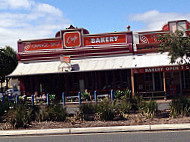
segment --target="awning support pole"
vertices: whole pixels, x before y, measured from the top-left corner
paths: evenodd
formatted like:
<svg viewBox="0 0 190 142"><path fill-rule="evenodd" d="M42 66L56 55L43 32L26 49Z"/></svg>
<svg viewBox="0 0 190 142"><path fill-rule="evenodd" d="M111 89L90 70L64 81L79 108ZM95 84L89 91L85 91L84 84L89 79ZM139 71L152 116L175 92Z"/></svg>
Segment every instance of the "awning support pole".
<svg viewBox="0 0 190 142"><path fill-rule="evenodd" d="M166 96L166 85L165 72L163 72L163 83L165 95L164 99L166 100L167 99Z"/></svg>
<svg viewBox="0 0 190 142"><path fill-rule="evenodd" d="M134 73L132 68L131 71L131 83L132 93L132 97L136 96L135 95L134 88Z"/></svg>

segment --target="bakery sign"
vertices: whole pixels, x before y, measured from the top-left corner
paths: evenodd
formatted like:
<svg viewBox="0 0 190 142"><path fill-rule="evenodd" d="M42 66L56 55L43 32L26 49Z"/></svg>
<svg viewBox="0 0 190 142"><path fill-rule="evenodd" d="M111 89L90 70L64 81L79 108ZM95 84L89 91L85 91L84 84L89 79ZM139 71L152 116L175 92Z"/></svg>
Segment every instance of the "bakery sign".
<svg viewBox="0 0 190 142"><path fill-rule="evenodd" d="M182 65L180 66L168 66L158 67L154 67L140 68L134 68L133 71L135 73L146 73L161 72L168 72L179 71L186 70L190 70L190 65Z"/></svg>
<svg viewBox="0 0 190 142"><path fill-rule="evenodd" d="M84 46L89 46L98 45L111 44L122 43L126 43L127 41L127 39L126 34L110 34L108 35L98 35L88 36L84 37Z"/></svg>
<svg viewBox="0 0 190 142"><path fill-rule="evenodd" d="M48 40L32 41L23 41L22 43L23 47L23 51L33 51L37 50L50 49L61 49L62 47L62 40L60 39L51 39L53 40Z"/></svg>

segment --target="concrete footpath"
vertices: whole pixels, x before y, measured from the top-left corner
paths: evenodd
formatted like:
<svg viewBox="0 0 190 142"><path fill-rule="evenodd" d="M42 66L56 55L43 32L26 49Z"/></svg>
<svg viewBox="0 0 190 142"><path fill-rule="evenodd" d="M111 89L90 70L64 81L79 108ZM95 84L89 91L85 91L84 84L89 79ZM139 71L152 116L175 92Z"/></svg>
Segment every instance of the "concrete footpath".
<svg viewBox="0 0 190 142"><path fill-rule="evenodd" d="M0 132L0 136L16 136L35 135L50 135L69 134L76 134L95 133L105 133L124 132L129 132L148 131L156 131L175 130L190 130L190 123L187 123L183 124L168 124L150 125L144 125L126 126L121 126L103 127L97 127L79 128L71 128L53 129L47 129L29 130L1 130Z"/></svg>

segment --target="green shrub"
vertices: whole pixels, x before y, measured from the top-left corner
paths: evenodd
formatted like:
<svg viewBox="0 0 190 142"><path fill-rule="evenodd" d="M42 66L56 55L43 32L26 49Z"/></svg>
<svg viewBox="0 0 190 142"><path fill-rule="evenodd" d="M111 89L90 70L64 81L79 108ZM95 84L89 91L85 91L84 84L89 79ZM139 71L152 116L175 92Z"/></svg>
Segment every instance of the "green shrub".
<svg viewBox="0 0 190 142"><path fill-rule="evenodd" d="M139 110L141 105L143 101L143 98L140 96L135 96L130 99L131 106L131 110L134 111L138 111Z"/></svg>
<svg viewBox="0 0 190 142"><path fill-rule="evenodd" d="M90 94L91 93L87 92L87 90L84 90L86 91L81 94L81 99L84 100L90 100Z"/></svg>
<svg viewBox="0 0 190 142"><path fill-rule="evenodd" d="M131 107L131 103L124 100L119 100L109 101L108 99L104 99L103 101L95 105L91 104L82 104L80 107L80 112L78 116L80 119L89 121L90 120L106 120L104 121L113 120L119 118L123 118L123 115L128 113L130 111ZM98 119L97 117L98 115Z"/></svg>
<svg viewBox="0 0 190 142"><path fill-rule="evenodd" d="M155 101L151 99L149 102L145 102L145 101L141 103L140 107L140 111L145 117L149 119L153 119L156 112L157 112L158 106L156 102Z"/></svg>
<svg viewBox="0 0 190 142"><path fill-rule="evenodd" d="M130 102L131 101L121 100L116 100L115 102L115 106L116 110L120 112L122 114L126 114L130 112L128 111L130 111L132 106Z"/></svg>
<svg viewBox="0 0 190 142"><path fill-rule="evenodd" d="M5 111L3 103L0 102L0 116L4 115Z"/></svg>
<svg viewBox="0 0 190 142"><path fill-rule="evenodd" d="M95 105L91 104L82 104L79 109L80 117L82 120L86 120L86 121L90 120L94 120L93 117L94 119L93 115L95 114Z"/></svg>
<svg viewBox="0 0 190 142"><path fill-rule="evenodd" d="M50 102L51 101L55 101L56 99L56 95L54 94L50 94L49 97Z"/></svg>
<svg viewBox="0 0 190 142"><path fill-rule="evenodd" d="M124 117L126 113L127 114L132 110L134 111L139 110L140 106L142 103L142 98L137 96L137 97L130 98L129 95L127 98L123 99L116 99L113 101L107 100L109 99L104 99L104 100L95 105L91 104L82 104L80 107L80 111L78 115L77 114L77 118L79 118L83 120L106 120L104 121L111 120L115 120L123 118L123 115ZM117 92L119 92L118 90Z"/></svg>
<svg viewBox="0 0 190 142"><path fill-rule="evenodd" d="M40 108L38 113L36 115L36 119L35 120L40 122L41 121L45 121L49 120L49 116L47 110L45 109L48 109L44 106Z"/></svg>
<svg viewBox="0 0 190 142"><path fill-rule="evenodd" d="M0 121L1 121L3 115L4 117L4 115L9 109L9 103L4 102L6 103L4 103L0 102L0 118L1 116Z"/></svg>
<svg viewBox="0 0 190 142"><path fill-rule="evenodd" d="M181 97L174 98L170 104L170 116L175 117L180 115L185 116L189 114L190 112L190 99L188 97L184 96L179 96Z"/></svg>
<svg viewBox="0 0 190 142"><path fill-rule="evenodd" d="M113 102L109 101L108 99L104 99L101 103L100 101L96 106L96 112L100 117L101 120L106 120L104 121L112 120L119 114Z"/></svg>
<svg viewBox="0 0 190 142"><path fill-rule="evenodd" d="M36 121L37 118L40 111L40 108L37 106L36 105L32 106L27 105L27 106L30 111L30 118L32 121Z"/></svg>
<svg viewBox="0 0 190 142"><path fill-rule="evenodd" d="M131 90L127 89L126 89L124 90L123 91L123 96L121 96L121 99L129 99L131 94Z"/></svg>
<svg viewBox="0 0 190 142"><path fill-rule="evenodd" d="M2 122L4 118L4 117L11 107L12 108L14 105L14 103L8 100L9 99L5 96L3 104L1 101L0 104L0 122Z"/></svg>
<svg viewBox="0 0 190 142"><path fill-rule="evenodd" d="M121 97L123 94L123 92L119 90L116 90L114 93L114 99L121 99Z"/></svg>
<svg viewBox="0 0 190 142"><path fill-rule="evenodd" d="M65 120L67 116L66 108L63 108L63 106L58 104L54 104L54 105L47 106L43 108L40 109L36 120L39 121L65 121Z"/></svg>
<svg viewBox="0 0 190 142"><path fill-rule="evenodd" d="M9 110L6 116L7 123L8 121L12 126L14 128L24 127L24 128L28 127L30 123L32 120L32 112L33 112L31 108L27 108L27 106L23 105L16 105L14 108Z"/></svg>
<svg viewBox="0 0 190 142"><path fill-rule="evenodd" d="M117 99L122 99L123 101L123 99L127 100L130 99L131 90L127 89L126 89L122 91L120 90L116 90L114 93L114 98Z"/></svg>

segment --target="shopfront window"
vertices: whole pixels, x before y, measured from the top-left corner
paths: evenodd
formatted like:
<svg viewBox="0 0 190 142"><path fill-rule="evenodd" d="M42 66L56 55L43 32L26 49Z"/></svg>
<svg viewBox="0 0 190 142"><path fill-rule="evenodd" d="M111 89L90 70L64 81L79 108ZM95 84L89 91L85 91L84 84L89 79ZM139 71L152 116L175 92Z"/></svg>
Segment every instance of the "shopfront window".
<svg viewBox="0 0 190 142"><path fill-rule="evenodd" d="M108 84L107 89L111 89L113 86L113 78L112 71L108 71Z"/></svg>
<svg viewBox="0 0 190 142"><path fill-rule="evenodd" d="M73 90L72 78L71 74L68 74L68 90L71 91Z"/></svg>
<svg viewBox="0 0 190 142"><path fill-rule="evenodd" d="M130 76L128 71L127 70L123 70L121 71L122 83L122 88L129 88L128 83L129 81L128 80Z"/></svg>
<svg viewBox="0 0 190 142"><path fill-rule="evenodd" d="M89 87L87 88L85 88L92 91L93 88L92 83L92 79L91 72L87 72L89 73L86 73L87 78L88 82L87 80L88 84L87 86Z"/></svg>
<svg viewBox="0 0 190 142"><path fill-rule="evenodd" d="M188 70L184 71L183 72L183 88L186 89L190 89L190 71Z"/></svg>
<svg viewBox="0 0 190 142"><path fill-rule="evenodd" d="M80 76L76 73L77 74L73 74L73 79L74 83L73 81L73 87L74 91L79 91L80 90L79 87L79 81L78 76Z"/></svg>
<svg viewBox="0 0 190 142"><path fill-rule="evenodd" d="M145 91L152 91L153 89L152 75L152 73L146 73L145 76Z"/></svg>
<svg viewBox="0 0 190 142"><path fill-rule="evenodd" d="M154 73L155 83L155 91L159 91L163 90L163 73L161 72L157 72L159 73Z"/></svg>
<svg viewBox="0 0 190 142"><path fill-rule="evenodd" d="M100 76L101 86L100 90L107 88L106 87L106 79L105 72L100 72Z"/></svg>

